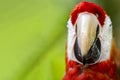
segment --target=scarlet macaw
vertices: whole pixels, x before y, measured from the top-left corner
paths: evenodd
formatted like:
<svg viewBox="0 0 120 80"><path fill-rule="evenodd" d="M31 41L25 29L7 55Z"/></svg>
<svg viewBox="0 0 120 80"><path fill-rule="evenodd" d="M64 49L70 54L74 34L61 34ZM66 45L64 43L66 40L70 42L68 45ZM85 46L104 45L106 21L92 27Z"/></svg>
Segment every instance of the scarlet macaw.
<svg viewBox="0 0 120 80"><path fill-rule="evenodd" d="M63 80L118 80L118 78L116 70L116 65L114 57L116 55L116 51L115 46L112 35L112 23L110 18L107 14L101 7L94 3L85 1L80 3L73 9L73 10L68 21L68 26L67 24L68 30L68 39L66 55L66 70Z"/></svg>

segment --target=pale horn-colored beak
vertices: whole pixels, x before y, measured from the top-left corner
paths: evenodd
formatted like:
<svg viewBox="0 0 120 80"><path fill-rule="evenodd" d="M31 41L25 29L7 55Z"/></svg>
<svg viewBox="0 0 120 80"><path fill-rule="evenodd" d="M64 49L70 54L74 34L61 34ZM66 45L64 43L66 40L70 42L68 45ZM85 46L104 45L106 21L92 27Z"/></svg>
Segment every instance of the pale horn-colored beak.
<svg viewBox="0 0 120 80"><path fill-rule="evenodd" d="M87 55L88 52L94 41L96 37L96 30L98 25L98 21L96 16L90 13L84 12L86 13L81 13L78 17L76 24L76 32L78 43L79 46L81 51L81 55L83 56Z"/></svg>

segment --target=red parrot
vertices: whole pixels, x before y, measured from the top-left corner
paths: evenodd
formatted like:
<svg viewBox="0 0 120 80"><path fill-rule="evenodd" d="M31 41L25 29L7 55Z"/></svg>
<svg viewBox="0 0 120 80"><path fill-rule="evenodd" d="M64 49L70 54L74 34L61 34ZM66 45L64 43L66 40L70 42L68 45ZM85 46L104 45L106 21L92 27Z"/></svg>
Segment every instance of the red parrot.
<svg viewBox="0 0 120 80"><path fill-rule="evenodd" d="M66 70L63 80L118 80L118 77L116 69L116 63L115 56L117 52L112 35L112 23L110 18L104 10L98 5L94 3L90 2L82 1L84 2L79 3L73 10L68 21L67 28L68 26L68 39L66 55Z"/></svg>

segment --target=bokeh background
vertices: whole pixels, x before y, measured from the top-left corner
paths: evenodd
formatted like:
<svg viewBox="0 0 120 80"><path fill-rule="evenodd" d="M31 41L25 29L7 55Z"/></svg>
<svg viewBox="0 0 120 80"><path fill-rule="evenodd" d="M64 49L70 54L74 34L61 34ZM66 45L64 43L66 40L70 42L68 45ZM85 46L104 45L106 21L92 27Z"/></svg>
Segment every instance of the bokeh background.
<svg viewBox="0 0 120 80"><path fill-rule="evenodd" d="M66 26L69 15L72 10L76 4L80 2L80 0L0 0L0 80L62 80L62 76L64 75L65 65L64 57L65 53L65 47L67 39L67 30ZM86 1L91 1L96 3L102 6L107 12L111 18L113 23L113 27L114 37L117 44L117 47L120 48L120 0L88 0Z"/></svg>

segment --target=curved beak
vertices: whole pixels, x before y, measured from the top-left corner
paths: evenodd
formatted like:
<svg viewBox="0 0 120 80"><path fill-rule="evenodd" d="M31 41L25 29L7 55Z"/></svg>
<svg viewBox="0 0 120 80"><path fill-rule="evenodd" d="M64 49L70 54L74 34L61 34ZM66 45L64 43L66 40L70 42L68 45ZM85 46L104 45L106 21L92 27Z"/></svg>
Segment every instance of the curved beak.
<svg viewBox="0 0 120 80"><path fill-rule="evenodd" d="M83 58L84 60L84 56L86 56L87 55L90 48L93 44L96 37L96 32L98 23L97 18L96 16L90 13L83 13L79 15L78 18L76 25L76 32L77 36L78 46L79 46L81 51L81 55Z"/></svg>

